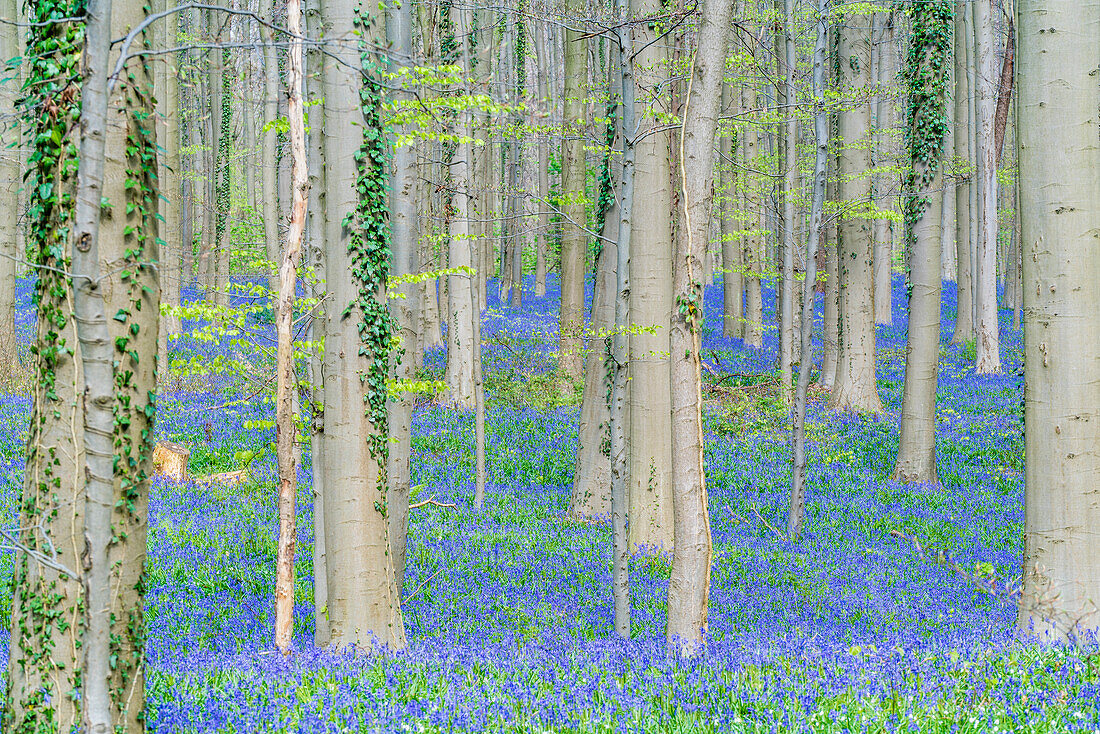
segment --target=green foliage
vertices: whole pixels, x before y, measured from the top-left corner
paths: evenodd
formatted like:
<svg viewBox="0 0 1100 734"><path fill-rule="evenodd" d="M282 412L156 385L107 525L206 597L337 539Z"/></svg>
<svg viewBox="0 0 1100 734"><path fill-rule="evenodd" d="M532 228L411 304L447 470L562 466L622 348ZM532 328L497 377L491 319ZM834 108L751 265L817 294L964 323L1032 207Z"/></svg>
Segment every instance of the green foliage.
<svg viewBox="0 0 1100 734"><path fill-rule="evenodd" d="M386 140L382 114L384 94L379 60L373 47L367 43L372 22L360 5L357 9L355 23L359 33L359 50L362 78L359 96L362 119L362 142L355 156L358 166L357 188L358 202L354 212L349 213L342 224L350 231L347 248L352 264L352 276L358 285L358 299L345 308L345 317L355 308L359 311L360 356L368 357L368 370L359 377L363 383L366 415L375 430L365 439L385 481L385 469L388 452L387 433L387 378L395 328L386 297L390 263L390 231L388 221L388 184L386 176Z"/></svg>

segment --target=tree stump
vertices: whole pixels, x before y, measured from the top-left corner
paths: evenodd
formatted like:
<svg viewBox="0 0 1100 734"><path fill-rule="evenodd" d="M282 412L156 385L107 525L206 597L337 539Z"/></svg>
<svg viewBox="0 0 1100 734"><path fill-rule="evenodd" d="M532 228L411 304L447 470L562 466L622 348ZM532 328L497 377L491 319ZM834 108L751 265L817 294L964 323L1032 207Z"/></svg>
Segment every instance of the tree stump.
<svg viewBox="0 0 1100 734"><path fill-rule="evenodd" d="M161 441L157 443L154 449L152 458L153 466L153 476L163 475L175 482L181 482L188 479L188 464L190 452L186 447L172 442Z"/></svg>

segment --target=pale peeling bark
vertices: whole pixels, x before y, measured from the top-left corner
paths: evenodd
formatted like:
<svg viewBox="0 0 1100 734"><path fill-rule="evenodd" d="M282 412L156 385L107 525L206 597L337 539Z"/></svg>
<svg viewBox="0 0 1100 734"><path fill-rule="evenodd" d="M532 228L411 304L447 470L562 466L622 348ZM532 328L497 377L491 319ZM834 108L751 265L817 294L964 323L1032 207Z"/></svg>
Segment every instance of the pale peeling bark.
<svg viewBox="0 0 1100 734"><path fill-rule="evenodd" d="M280 287L276 313L277 348L276 365L276 450L279 479L279 529L275 597L276 612L275 629L275 645L281 652L288 652L293 639L296 533L297 470L298 466L296 411L297 376L295 367L293 327L297 274L306 223L309 185L302 90L304 71L302 35L302 0L287 0L287 24L290 44L286 68L289 139L291 158L292 205L288 235L279 272Z"/></svg>
<svg viewBox="0 0 1100 734"><path fill-rule="evenodd" d="M354 306L346 316L344 311L360 297L358 284L353 278L348 243L350 232L341 222L357 207L357 163L348 152L360 149L364 121L359 101L361 78L353 7L339 0L324 0L321 15L335 63L326 66L324 81L326 216L326 274L324 396L325 441L324 458L324 521L330 646L337 649L352 647L369 650L381 645L401 650L407 644L388 538L382 466L371 451L369 438L380 432L365 413L361 376L369 371L369 357L361 353L359 322L363 313ZM364 32L368 41L376 44L381 38L378 18Z"/></svg>
<svg viewBox="0 0 1100 734"><path fill-rule="evenodd" d="M565 29L565 83L563 103L564 135L562 146L562 195L564 199L561 253L561 286L559 368L564 375L574 379L580 378L583 372L584 282L586 254L589 237L582 228L586 225L585 187L586 169L584 145L585 87L587 76L587 42L580 31L570 27ZM574 18L584 13L584 5L578 0L568 0L567 11Z"/></svg>
<svg viewBox="0 0 1100 734"><path fill-rule="evenodd" d="M973 183L973 172L968 168L971 157L970 138L970 77L967 64L969 48L972 44L972 34L968 20L968 3L964 0L957 0L955 5L954 40L955 73L954 94L954 155L957 162L965 166L955 186L956 220L956 259L957 275L955 279L958 305L954 332L951 340L951 344L960 344L971 338L974 332L972 293L971 251L972 247L971 230L972 211L970 206Z"/></svg>
<svg viewBox="0 0 1100 734"><path fill-rule="evenodd" d="M390 548L394 566L396 589L401 592L404 581L410 486L411 426L416 394L403 391L397 398L388 402L390 435L395 439L390 445L388 461L388 507ZM415 143L395 148L392 163L392 183L390 192L392 265L391 276L397 278L415 273L419 228L416 208L418 184ZM400 348L393 353L392 376L399 380L415 380L418 365L419 287L417 283L406 283L397 287L403 297L390 299L390 307L399 329ZM397 67L414 68L416 64L413 47L411 6L405 2L396 2L387 6L387 35L391 48L391 59ZM413 90L397 89L394 93L395 101L415 101ZM410 132L398 128L397 133Z"/></svg>
<svg viewBox="0 0 1100 734"><path fill-rule="evenodd" d="M1097 143L1097 111L1100 106L1100 91L1095 74L1100 62L1100 2L1020 0L1018 4L1019 54L1019 156L1023 267L1025 378L1024 413L1026 453L1024 585L1016 628L1023 634L1034 633L1046 641L1081 640L1100 629L1100 494L1100 349L1100 330L1095 322L1100 311L1100 208L1100 147Z"/></svg>
<svg viewBox="0 0 1100 734"><path fill-rule="evenodd" d="M668 78L667 51L662 44L653 42L657 34L648 27L638 27L634 36L637 103L649 113L639 116L635 160L635 176L631 226L630 299L631 328L656 329L653 333L642 332L630 334L629 451L629 536L631 546L662 547L668 552L673 546L673 524L671 488L671 412L669 346L670 317L673 306L671 274L671 203L668 131L652 131L652 127L665 125L655 114L667 110L667 85L657 84ZM658 0L631 0L631 15L641 17L656 14L662 10Z"/></svg>
<svg viewBox="0 0 1100 734"><path fill-rule="evenodd" d="M976 283L976 321L975 325L976 351L975 373L991 374L1000 372L999 336L996 265L998 224L997 217L997 183L996 176L997 158L994 129L997 101L996 51L994 45L992 0L974 0L977 67L976 71L977 151L977 192L978 202L977 223L978 227Z"/></svg>
<svg viewBox="0 0 1100 734"><path fill-rule="evenodd" d="M700 360L703 289L700 281L701 261L708 240L714 169L713 158L732 4L726 0L704 0L699 21L697 46L686 93L680 143L684 225L673 260L673 285L677 300L670 331L674 540L674 552L668 592L668 621L666 635L669 649L689 656L700 652L705 644L711 576L712 545L704 467Z"/></svg>
<svg viewBox="0 0 1100 734"><path fill-rule="evenodd" d="M859 215L845 215L839 223L839 350L836 377L829 405L834 410L881 413L883 408L877 389L875 366L875 334L873 294L873 254L871 221ZM840 113L839 133L843 146L840 154L838 194L846 207L858 207L871 202L870 159L866 138L870 132L870 103L858 102L851 108ZM866 88L871 84L870 69L869 16L858 15L846 18L838 30L838 50L841 87Z"/></svg>

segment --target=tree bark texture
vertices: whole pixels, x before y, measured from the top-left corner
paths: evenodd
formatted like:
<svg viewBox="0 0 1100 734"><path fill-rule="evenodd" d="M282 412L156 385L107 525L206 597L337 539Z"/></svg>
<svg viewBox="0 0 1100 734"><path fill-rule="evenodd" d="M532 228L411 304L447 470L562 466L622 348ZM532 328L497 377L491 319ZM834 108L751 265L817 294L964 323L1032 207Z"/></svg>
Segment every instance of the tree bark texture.
<svg viewBox="0 0 1100 734"><path fill-rule="evenodd" d="M993 27L993 0L976 0L974 4L977 60L976 76L977 144L978 246L975 296L977 300L977 314L975 327L976 345L975 371L979 374L991 374L1000 372L999 336L996 263L998 226L997 213L997 160L994 129L996 110L996 64Z"/></svg>
<svg viewBox="0 0 1100 734"><path fill-rule="evenodd" d="M351 230L342 223L358 207L358 165L349 152L360 150L365 122L360 106L359 91L362 81L357 40L361 31L367 43L380 43L383 31L375 17L366 29L356 29L353 7L339 0L323 0L321 17L335 62L325 68L324 83L326 216L326 274L324 394L325 443L324 520L330 647L372 649L378 644L400 650L407 644L390 549L385 511L384 466L372 452L370 438L385 430L373 424L365 412L361 377L370 371L370 358L363 353L359 330L364 311L353 306L360 297L359 284L353 277L353 258L349 249ZM384 292L365 296L385 299Z"/></svg>
<svg viewBox="0 0 1100 734"><path fill-rule="evenodd" d="M1025 378L1024 399L1025 449L1025 542L1023 583L1017 627L1021 633L1033 633L1047 641L1079 640L1100 631L1100 497L1100 452L1100 333L1095 322L1100 311L1100 208L1100 147L1097 143L1097 111L1100 107L1100 91L1095 74L1100 62L1100 2L1020 0L1017 5L1019 40L1019 152L1023 269Z"/></svg>
<svg viewBox="0 0 1100 734"><path fill-rule="evenodd" d="M871 221L858 213L844 215L839 224L839 349L836 378L829 405L834 410L880 413L884 410L878 394L875 367L875 334L873 292L873 249ZM840 113L839 132L843 147L840 154L838 191L843 207L861 207L871 202L870 159L867 138L871 131L869 103L860 101ZM845 18L838 30L838 49L841 88L867 88L872 82L870 74L870 15L853 15Z"/></svg>
<svg viewBox="0 0 1100 734"><path fill-rule="evenodd" d="M977 213L971 211L971 190L974 184L974 173L970 166L972 154L970 146L970 77L967 61L973 35L968 19L968 3L964 0L957 0L954 27L955 82L954 89L955 130L954 153L957 163L961 163L963 167L955 186L956 202L956 253L957 275L956 279L957 305L957 315L951 344L962 344L973 336L971 249L973 245L971 237L971 218Z"/></svg>
<svg viewBox="0 0 1100 734"><path fill-rule="evenodd" d="M583 373L584 285L586 255L589 238L584 229L587 221L585 198L586 163L584 146L585 84L587 77L587 41L578 29L565 28L565 83L563 104L564 120L562 150L562 195L564 199L561 254L561 284L559 368L564 376L578 380ZM578 17L585 11L581 0L568 0L567 12Z"/></svg>
<svg viewBox="0 0 1100 734"><path fill-rule="evenodd" d="M657 128L665 126L657 116L668 106L667 91L668 58L666 48L655 40L657 33L648 27L638 27L634 38L636 103L648 112L637 120L634 193L631 214L630 309L632 329L651 329L630 334L629 525L631 547L641 546L673 550L673 524L671 488L671 413L669 345L670 316L673 308L671 273L671 204L669 156L670 134ZM657 0L632 0L630 6L633 17L643 17L661 12Z"/></svg>
<svg viewBox="0 0 1100 734"><path fill-rule="evenodd" d="M712 543L704 472L700 349L703 311L702 261L708 240L713 188L715 135L717 128L732 4L726 0L704 0L700 14L697 45L686 93L680 143L684 214L684 228L677 239L672 271L676 301L670 332L674 536L674 552L669 585L667 640L670 649L689 656L701 651L705 644L711 576ZM793 55L793 42L787 58Z"/></svg>

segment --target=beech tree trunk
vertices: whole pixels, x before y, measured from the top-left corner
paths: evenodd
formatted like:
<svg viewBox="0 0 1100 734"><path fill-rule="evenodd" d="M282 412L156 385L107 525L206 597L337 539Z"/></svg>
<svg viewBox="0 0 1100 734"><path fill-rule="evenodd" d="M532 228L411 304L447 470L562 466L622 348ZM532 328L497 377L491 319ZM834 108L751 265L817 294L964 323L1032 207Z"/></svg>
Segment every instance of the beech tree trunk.
<svg viewBox="0 0 1100 734"><path fill-rule="evenodd" d="M875 73L875 81L881 90L875 103L875 166L887 165L889 154L887 150L888 138L882 131L893 126L892 101L887 90L892 89L898 72L896 52L894 46L894 20L892 12L876 13L873 20ZM873 221L874 295L874 316L876 324L892 325L892 259L894 232L892 220L880 217ZM889 182L887 174L879 173L874 180L875 206L880 209L890 209Z"/></svg>
<svg viewBox="0 0 1100 734"><path fill-rule="evenodd" d="M565 83L563 104L564 118L564 136L562 146L562 195L564 199L561 250L561 287L559 368L564 376L578 380L583 373L584 285L586 254L589 237L584 230L587 220L585 200L586 167L584 145L584 85L587 78L587 42L579 31L569 26L565 31ZM571 17L580 17L586 8L580 0L567 0L567 11Z"/></svg>
<svg viewBox="0 0 1100 734"><path fill-rule="evenodd" d="M476 346L473 332L474 318L473 314L479 305L466 281L476 275L472 273L460 273L447 276L448 317L446 379L448 387L444 397L445 401L463 409L475 409L475 376L474 361ZM457 133L460 138L449 167L452 192L451 206L452 212L449 224L448 268L472 268L476 265L473 257L474 245L471 236L473 232L470 221L471 201L471 164L473 159L470 111L463 111L458 114ZM470 75L470 52L465 39L465 31L469 26L467 12L452 6L451 19L457 41L460 45L459 58L466 77Z"/></svg>
<svg viewBox="0 0 1100 734"><path fill-rule="evenodd" d="M977 314L975 327L976 345L975 373L991 374L1000 372L999 336L996 263L998 226L997 207L996 153L994 128L997 100L997 76L992 17L993 13L992 0L976 0L974 4L977 66L976 70L977 150L978 241L976 282Z"/></svg>
<svg viewBox="0 0 1100 734"><path fill-rule="evenodd" d="M20 128L16 102L20 96L19 75L14 73L12 78L0 83L0 369L11 375L16 357L15 310L15 287L17 272L17 260L23 259L17 245L19 190L22 185L20 158L16 153L20 137ZM19 25L0 22L0 60L5 61L19 56ZM18 7L18 0L0 0L0 17L14 20L21 17Z"/></svg>
<svg viewBox="0 0 1100 734"><path fill-rule="evenodd" d="M410 486L411 425L416 394L405 391L388 403L390 435L395 439L390 445L387 470L389 483L387 500L390 546L395 572L395 587L401 593L404 581ZM417 273L416 257L419 233L417 210L418 177L416 144L407 144L394 149L392 164L393 178L390 192L392 259L391 274L395 279ZM401 346L400 351L395 350L391 370L394 379L414 381L418 365L419 284L406 282L397 288L405 297L390 299L390 308L396 319ZM387 35L390 46L390 57L398 66L412 70L417 65L413 47L411 6L403 1L387 5ZM394 91L395 101L415 102L414 90L400 88ZM397 134L411 132L399 128Z"/></svg>
<svg viewBox="0 0 1100 734"><path fill-rule="evenodd" d="M811 375L811 342L814 318L817 263L817 250L823 239L824 231L823 213L827 186L828 140L829 134L828 115L825 104L827 44L828 0L818 0L817 27L813 58L812 82L814 106L815 158L812 192L811 215L806 251L807 268L803 288L800 336L802 358L800 362L792 416L792 480L788 517L787 536L793 542L801 533L804 514L806 461L805 444L805 421L807 396Z"/></svg>
<svg viewBox="0 0 1100 734"><path fill-rule="evenodd" d="M743 237L733 231L743 229L733 218L738 191L732 134L728 132L720 138L720 194L719 211L722 255L723 317L723 336L741 339L743 332L744 310L744 267L742 262L743 246ZM731 113L736 115L740 106L740 94L732 94L729 83L723 83L722 92L723 108L734 107Z"/></svg>
<svg viewBox="0 0 1100 734"><path fill-rule="evenodd" d="M260 191L261 218L263 222L264 247L270 266L268 273L268 289L272 299L276 298L280 287L278 265L280 261L280 242L279 223L281 216L279 206L278 185L277 132L275 124L278 116L278 89L279 83L275 30L269 26L262 26L261 31L263 39L263 81L262 120L265 129L261 132L260 149L260 164L261 168ZM274 14L274 2L259 0L269 21ZM312 107L310 114L317 108Z"/></svg>
<svg viewBox="0 0 1100 734"><path fill-rule="evenodd" d="M629 546L663 547L666 552L673 549L673 526L671 484L671 412L669 344L670 315L673 309L672 279L671 204L668 132L658 129L666 124L658 116L668 108L667 87L653 82L667 78L667 49L655 41L657 33L649 27L635 28L635 92L637 104L648 113L640 116L636 137L634 196L632 203L629 308L632 328L656 328L655 333L641 332L630 334L629 450ZM661 11L659 0L630 0L631 16L643 18Z"/></svg>
<svg viewBox="0 0 1100 734"><path fill-rule="evenodd" d="M1100 93L1095 74L1100 62L1100 2L1018 0L1019 57L1019 154L1023 268L1025 380L1024 397L1025 453L1025 542L1023 584L1016 629L1048 642L1081 641L1100 632L1100 501L1096 491L1100 483L1100 335L1095 323L1100 310L1100 207L1100 155L1096 124Z"/></svg>
<svg viewBox="0 0 1100 734"><path fill-rule="evenodd" d="M364 311L354 306L360 297L360 284L353 275L353 252L349 252L351 229L342 223L358 207L357 181L360 169L350 151L358 151L362 143L365 119L360 107L359 91L362 80L357 46L360 33L367 44L379 44L384 37L380 18L374 17L366 28L356 28L354 7L340 0L324 0L320 9L333 62L327 65L324 76L325 170L327 230L325 239L326 271L324 398L325 439L324 458L324 522L330 647L372 649L377 644L400 650L407 644L389 544L381 457L373 454L371 437L385 437L385 428L374 424L365 412L362 376L369 373L371 358L363 353L359 330ZM385 292L363 295L383 300ZM380 172L367 169L367 176L377 176Z"/></svg>
<svg viewBox="0 0 1100 734"><path fill-rule="evenodd" d="M839 226L839 350L836 377L829 405L834 410L880 413L884 410L878 394L875 367L875 332L873 300L873 249L871 221L857 214L847 214L841 220ZM861 207L871 203L870 179L865 174L871 163L867 142L871 117L869 103L860 101L840 113L839 132L843 145L840 155L838 192L845 207ZM864 14L846 17L838 30L838 52L841 87L865 88L873 82L870 75L870 18Z"/></svg>
<svg viewBox="0 0 1100 734"><path fill-rule="evenodd" d="M955 125L954 152L956 160L962 162L964 167L955 186L956 206L956 273L957 313L954 332L951 341L952 345L964 343L974 335L973 323L971 253L972 246L971 231L971 218L977 212L972 212L970 206L974 175L969 165L972 155L970 147L970 76L967 62L973 35L968 20L968 3L964 0L957 0L955 8L954 39L955 73L954 97Z"/></svg>
<svg viewBox="0 0 1100 734"><path fill-rule="evenodd" d="M672 384L671 395L674 534L674 552L669 584L667 642L670 649L691 656L701 651L705 645L711 572L712 546L704 466L700 361L703 291L700 275L708 238L713 189L714 164L713 159L732 5L728 0L703 0L699 21L697 46L685 98L680 154L685 224L677 243L672 272L677 303L672 319L670 336ZM793 14L793 0L786 1ZM793 55L793 40L787 59Z"/></svg>

